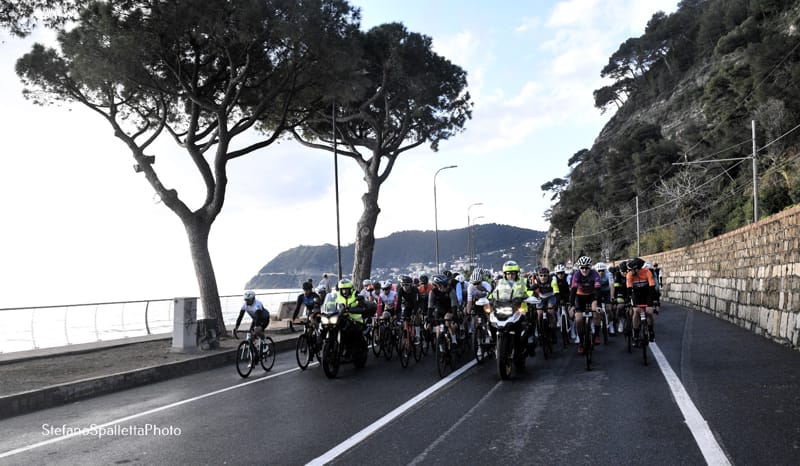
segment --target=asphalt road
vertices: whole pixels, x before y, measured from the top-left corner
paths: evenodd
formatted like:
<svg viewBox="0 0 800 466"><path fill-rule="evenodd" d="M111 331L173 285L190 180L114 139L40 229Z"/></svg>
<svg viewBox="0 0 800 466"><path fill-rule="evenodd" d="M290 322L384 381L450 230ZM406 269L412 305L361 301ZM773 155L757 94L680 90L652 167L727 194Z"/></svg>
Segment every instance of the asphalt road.
<svg viewBox="0 0 800 466"><path fill-rule="evenodd" d="M640 353L627 354L620 336L596 350L594 369L587 372L573 346L547 361L540 356L528 360L526 372L500 382L493 359L479 366L465 360L461 372L451 379L440 380L431 354L404 370L395 356L390 362L371 356L364 369L343 366L337 379L328 380L317 365L298 371L293 353L281 353L269 374L258 368L250 378L243 381L231 366L0 421L0 464L297 464L333 462L339 464L596 464L683 464L800 465L800 353L705 314L667 305L657 319L657 339L647 367L642 364ZM92 432L80 431L93 425L102 427ZM653 357L663 355L661 365Z"/></svg>

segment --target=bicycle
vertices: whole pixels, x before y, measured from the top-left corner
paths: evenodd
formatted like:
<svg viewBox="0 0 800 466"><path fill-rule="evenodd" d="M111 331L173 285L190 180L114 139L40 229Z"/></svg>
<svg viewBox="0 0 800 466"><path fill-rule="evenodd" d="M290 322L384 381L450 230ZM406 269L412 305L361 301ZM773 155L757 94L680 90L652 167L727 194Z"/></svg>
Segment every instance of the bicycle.
<svg viewBox="0 0 800 466"><path fill-rule="evenodd" d="M416 361L419 361L421 357L421 351L417 352L418 340L415 333L415 326L411 324L411 317L403 319L402 333L398 343L398 352L400 361L403 368L407 367L412 355Z"/></svg>
<svg viewBox="0 0 800 466"><path fill-rule="evenodd" d="M488 322L485 316L485 313L482 309L472 314L477 316L477 324L474 329L473 334L473 347L477 364L481 364L487 357L493 356L495 345L488 327Z"/></svg>
<svg viewBox="0 0 800 466"><path fill-rule="evenodd" d="M372 342L372 350L375 357L379 357L382 351L383 337L384 332L386 328L384 319L376 316L372 318L373 323L372 332L370 339Z"/></svg>
<svg viewBox="0 0 800 466"><path fill-rule="evenodd" d="M601 313L601 330L603 337L603 344L608 345L609 336L608 319L608 315L605 308L605 303L601 302L598 309Z"/></svg>
<svg viewBox="0 0 800 466"><path fill-rule="evenodd" d="M265 371L269 371L273 367L275 360L275 344L271 337L265 335L263 338L256 336L253 329L249 329L247 333L246 339L238 345L236 353L236 365L237 371L242 378L247 378L251 373L257 362L259 362ZM238 339L237 331L234 331L234 337Z"/></svg>
<svg viewBox="0 0 800 466"><path fill-rule="evenodd" d="M451 371L453 368L451 341L451 336L448 327L444 322L439 327L438 337L436 339L435 349L437 365L437 370L440 377L444 377L448 372L448 367Z"/></svg>
<svg viewBox="0 0 800 466"><path fill-rule="evenodd" d="M319 330L317 325L313 324L311 319L307 318L303 320L304 329L302 334L298 337L296 345L296 359L301 370L305 370L316 354L318 362L320 359L321 343Z"/></svg>
<svg viewBox="0 0 800 466"><path fill-rule="evenodd" d="M569 345L571 339L570 336L570 320L568 312L567 306L563 305L559 305L558 312L558 324L560 328L561 337L562 343L562 349L566 349Z"/></svg>
<svg viewBox="0 0 800 466"><path fill-rule="evenodd" d="M592 332L593 312L590 307L583 309L581 312L584 319L583 325L584 327L581 338L584 350L585 362L586 371L591 370L592 360L592 355L594 343L593 341Z"/></svg>
<svg viewBox="0 0 800 466"><path fill-rule="evenodd" d="M646 312L647 306L646 304L637 304L636 306L640 321L638 336L640 336L634 342L634 348L638 345L642 350L643 361L644 365L648 365L647 347L649 346L649 326L647 322Z"/></svg>
<svg viewBox="0 0 800 466"><path fill-rule="evenodd" d="M542 348L542 352L545 360L549 359L549 357L553 352L553 346L550 335L551 329L550 329L548 313L546 309L542 309L542 314L541 318L537 318L536 327L538 334L538 343Z"/></svg>

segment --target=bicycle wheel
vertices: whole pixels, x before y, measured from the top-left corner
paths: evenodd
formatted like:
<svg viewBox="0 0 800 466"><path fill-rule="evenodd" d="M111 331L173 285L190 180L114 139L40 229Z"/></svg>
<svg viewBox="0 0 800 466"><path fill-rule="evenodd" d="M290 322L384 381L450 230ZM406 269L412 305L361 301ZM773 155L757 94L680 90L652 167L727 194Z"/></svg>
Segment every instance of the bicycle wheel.
<svg viewBox="0 0 800 466"><path fill-rule="evenodd" d="M266 371L270 371L274 364L276 356L275 344L272 338L268 336L265 336L262 345L263 350L260 361L262 368Z"/></svg>
<svg viewBox="0 0 800 466"><path fill-rule="evenodd" d="M540 318L537 325L539 335L538 339L540 344L542 347L542 352L545 360L548 360L550 355L552 352L552 348L549 342L549 329L544 326L543 322Z"/></svg>
<svg viewBox="0 0 800 466"><path fill-rule="evenodd" d="M485 329L480 324L473 333L473 347L475 355L476 361L479 365L486 359L487 353L483 347L483 343L485 340Z"/></svg>
<svg viewBox="0 0 800 466"><path fill-rule="evenodd" d="M413 338L412 339L412 350L415 361L418 362L421 360L423 353L423 341L420 335L417 335L415 331Z"/></svg>
<svg viewBox="0 0 800 466"><path fill-rule="evenodd" d="M390 327L386 326L381 330L381 349L384 355L384 358L389 362L392 358L393 352L395 344L393 331Z"/></svg>
<svg viewBox="0 0 800 466"><path fill-rule="evenodd" d="M311 354L311 350L309 346L308 336L305 332L298 337L296 347L296 358L299 366L301 370L305 370L307 368L312 357Z"/></svg>
<svg viewBox="0 0 800 466"><path fill-rule="evenodd" d="M626 317L623 329L626 341L627 349L628 353L632 353L632 326L630 317Z"/></svg>
<svg viewBox="0 0 800 466"><path fill-rule="evenodd" d="M450 359L449 346L447 342L447 338L444 334L440 334L434 347L437 364L437 370L440 377L444 377L447 373L450 365Z"/></svg>
<svg viewBox="0 0 800 466"><path fill-rule="evenodd" d="M237 371L242 378L247 378L250 374L253 368L254 362L255 347L248 341L243 341L238 345L236 355L236 365Z"/></svg>
<svg viewBox="0 0 800 466"><path fill-rule="evenodd" d="M376 325L373 327L371 341L372 339L372 348L373 354L377 357L379 357L381 353L382 337L381 339L382 334L381 330L382 326L381 322L376 322Z"/></svg>
<svg viewBox="0 0 800 466"><path fill-rule="evenodd" d="M408 330L404 330L399 342L399 346L398 350L400 362L402 367L405 368L407 367L410 359L412 348L410 337L410 333Z"/></svg>
<svg viewBox="0 0 800 466"><path fill-rule="evenodd" d="M586 371L591 370L592 360L593 342L591 328L591 321L586 321L588 322L584 322L585 331L584 332L584 345L585 365Z"/></svg>

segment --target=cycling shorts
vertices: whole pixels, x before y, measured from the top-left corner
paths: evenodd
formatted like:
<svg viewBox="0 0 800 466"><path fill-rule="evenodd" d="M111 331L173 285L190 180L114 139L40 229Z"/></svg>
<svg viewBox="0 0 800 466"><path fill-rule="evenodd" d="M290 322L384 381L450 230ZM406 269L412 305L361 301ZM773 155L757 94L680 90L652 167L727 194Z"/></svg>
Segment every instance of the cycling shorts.
<svg viewBox="0 0 800 466"><path fill-rule="evenodd" d="M536 309L555 308L557 303L557 295L554 294L550 296L545 298L540 298L541 302L536 304Z"/></svg>

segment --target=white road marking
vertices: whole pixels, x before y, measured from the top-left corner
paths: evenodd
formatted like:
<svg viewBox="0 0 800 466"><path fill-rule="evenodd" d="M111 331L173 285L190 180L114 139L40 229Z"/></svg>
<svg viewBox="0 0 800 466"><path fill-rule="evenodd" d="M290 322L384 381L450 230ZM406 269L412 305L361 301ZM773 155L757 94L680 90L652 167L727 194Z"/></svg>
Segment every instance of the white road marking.
<svg viewBox="0 0 800 466"><path fill-rule="evenodd" d="M252 380L180 401L107 422L90 428L72 431L68 434L63 435L15 449L0 453L0 458L5 458L66 440L74 437L91 435L103 430L108 427L119 424L151 414L167 410L179 406L213 396L249 385L261 382L296 371L300 370L298 367L264 377Z"/></svg>
<svg viewBox="0 0 800 466"><path fill-rule="evenodd" d="M680 409L690 430L708 465L730 465L730 462L711 431L708 424L694 404L680 380L669 364L666 358L655 343L650 343L650 349L659 365L659 367L669 386L677 405Z"/></svg>
<svg viewBox="0 0 800 466"><path fill-rule="evenodd" d="M445 440L447 436L470 417L475 410L480 406L505 382L500 381L491 389L477 402L456 422L433 442L420 454L409 463L409 466L414 466L421 463L433 450Z"/></svg>
<svg viewBox="0 0 800 466"><path fill-rule="evenodd" d="M426 398L450 383L477 363L474 358L463 366L427 389L393 410L322 455L310 461L307 465L323 465L333 460L367 438L378 430L406 412L415 405L421 402Z"/></svg>

